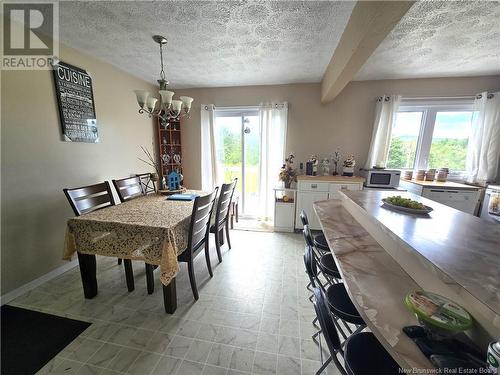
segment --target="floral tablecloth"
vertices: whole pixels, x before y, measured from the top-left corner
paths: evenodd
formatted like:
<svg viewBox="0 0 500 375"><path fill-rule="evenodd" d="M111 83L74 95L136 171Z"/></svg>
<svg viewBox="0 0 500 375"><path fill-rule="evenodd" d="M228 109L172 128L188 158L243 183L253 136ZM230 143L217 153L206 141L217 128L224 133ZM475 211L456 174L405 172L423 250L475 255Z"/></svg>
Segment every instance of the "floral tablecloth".
<svg viewBox="0 0 500 375"><path fill-rule="evenodd" d="M191 214L194 201L175 201L167 200L165 196L154 194L131 200L127 202L92 212L68 220L67 224L63 259L70 261L76 252L136 260L142 260L150 264L159 265L161 270L160 281L167 286L179 271L177 256L186 249L188 241L188 234ZM202 192L197 191L201 196Z"/></svg>

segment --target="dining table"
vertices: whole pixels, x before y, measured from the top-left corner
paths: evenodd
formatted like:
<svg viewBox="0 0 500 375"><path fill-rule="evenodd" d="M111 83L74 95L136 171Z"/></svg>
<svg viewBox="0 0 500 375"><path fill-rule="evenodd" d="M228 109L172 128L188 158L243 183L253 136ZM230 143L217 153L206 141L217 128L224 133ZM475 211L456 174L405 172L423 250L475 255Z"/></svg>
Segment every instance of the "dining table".
<svg viewBox="0 0 500 375"><path fill-rule="evenodd" d="M179 271L179 264L177 258L187 247L190 221L194 200L190 201L169 200L166 196L158 194L152 194L143 196L115 205L100 209L69 219L67 223L63 255L63 259L72 260L77 253L85 299L93 299L98 293L96 271L96 255L143 261L148 264L160 266L160 280L162 284L165 311L171 314L175 312L177 305L175 277ZM204 194L200 191L188 191L200 195Z"/></svg>

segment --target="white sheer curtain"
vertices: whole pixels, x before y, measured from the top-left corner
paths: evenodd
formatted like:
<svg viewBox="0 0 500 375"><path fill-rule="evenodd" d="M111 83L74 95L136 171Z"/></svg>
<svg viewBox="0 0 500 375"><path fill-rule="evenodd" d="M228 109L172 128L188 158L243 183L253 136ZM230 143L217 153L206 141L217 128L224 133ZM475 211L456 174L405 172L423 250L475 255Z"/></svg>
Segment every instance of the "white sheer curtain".
<svg viewBox="0 0 500 375"><path fill-rule="evenodd" d="M278 176L285 157L287 125L288 103L261 104L259 108L261 145L259 183L259 195L260 199L258 213L258 217L264 220L270 220L274 215L274 193L273 189L277 184L279 180Z"/></svg>
<svg viewBox="0 0 500 375"><path fill-rule="evenodd" d="M498 171L500 155L500 92L494 93L483 92L477 96L474 102L474 112L472 122L472 131L469 139L466 163L467 179L470 182L477 182L482 183L494 180Z"/></svg>
<svg viewBox="0 0 500 375"><path fill-rule="evenodd" d="M219 180L219 170L216 156L215 141L215 132L214 128L215 124L215 106L212 104L207 105L202 103L201 108L201 163L202 185L202 190L207 191L212 191L216 185L217 187Z"/></svg>
<svg viewBox="0 0 500 375"><path fill-rule="evenodd" d="M372 137L367 160L364 168L371 168L380 165L385 166L387 161L389 150L392 130L399 107L401 99L401 96L391 95L393 96L382 96L377 99L375 115L375 119L373 127Z"/></svg>

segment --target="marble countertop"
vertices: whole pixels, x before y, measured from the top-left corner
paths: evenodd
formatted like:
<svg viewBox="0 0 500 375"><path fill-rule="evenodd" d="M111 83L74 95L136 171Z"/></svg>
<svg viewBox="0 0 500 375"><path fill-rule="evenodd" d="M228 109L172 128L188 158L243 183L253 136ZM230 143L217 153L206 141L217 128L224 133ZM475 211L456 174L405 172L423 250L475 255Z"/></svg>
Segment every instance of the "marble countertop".
<svg viewBox="0 0 500 375"><path fill-rule="evenodd" d="M351 192L341 192L342 205L405 271L421 288L447 297L466 308L474 319L474 326L465 333L480 347L486 348L489 341L500 336L500 226L408 192L399 194L421 202L435 209L428 215L410 215L382 207L381 199L394 194L386 191L373 191Z"/></svg>
<svg viewBox="0 0 500 375"><path fill-rule="evenodd" d="M415 179L410 180L402 178L401 181L415 184L424 187L431 187L449 189L473 190L475 191L480 189L480 187L449 181L442 182L438 181L433 181L413 180Z"/></svg>
<svg viewBox="0 0 500 375"><path fill-rule="evenodd" d="M358 183L362 183L366 180L362 177L356 176L348 177L350 176L334 176L330 175L326 176L318 176L302 175L298 175L297 177L297 181L301 181L310 180L314 181L335 182L347 182Z"/></svg>
<svg viewBox="0 0 500 375"><path fill-rule="evenodd" d="M419 289L418 285L404 270L375 240L353 217L342 205L341 200L330 200L315 203L314 207L344 282L350 296L367 325L386 349L402 368L410 370L415 368L424 369L433 369L432 365L413 342L401 330L405 326L418 324L416 317L405 306L403 302L404 298L409 291Z"/></svg>

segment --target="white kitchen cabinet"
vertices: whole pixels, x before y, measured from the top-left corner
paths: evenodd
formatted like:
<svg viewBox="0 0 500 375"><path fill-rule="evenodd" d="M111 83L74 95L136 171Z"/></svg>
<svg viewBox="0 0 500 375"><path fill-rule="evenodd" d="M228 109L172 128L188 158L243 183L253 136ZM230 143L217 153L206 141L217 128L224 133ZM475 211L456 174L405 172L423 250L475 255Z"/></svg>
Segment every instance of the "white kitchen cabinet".
<svg viewBox="0 0 500 375"><path fill-rule="evenodd" d="M329 176L332 181L325 180L325 177L319 177L318 179L324 178L318 181L312 180L299 180L297 186L297 200L295 226L296 229L302 229L302 224L300 220L300 213L303 209L307 215L309 220L310 228L314 230L321 230L320 224L314 211L313 205L315 202L330 199L340 199L339 191L348 190L353 191L362 189L363 180L355 177L356 180L349 180L345 178Z"/></svg>
<svg viewBox="0 0 500 375"><path fill-rule="evenodd" d="M309 225L311 229L316 230L320 230L321 228L319 221L314 211L313 204L318 201L327 200L329 196L329 192L300 192L299 190L298 195L297 203L296 220L296 228L302 228L302 224L300 218L300 211L304 210L309 220Z"/></svg>
<svg viewBox="0 0 500 375"><path fill-rule="evenodd" d="M295 207L297 199L297 193L296 189L286 188L274 188L275 193L274 228L274 232L293 232L295 228Z"/></svg>

